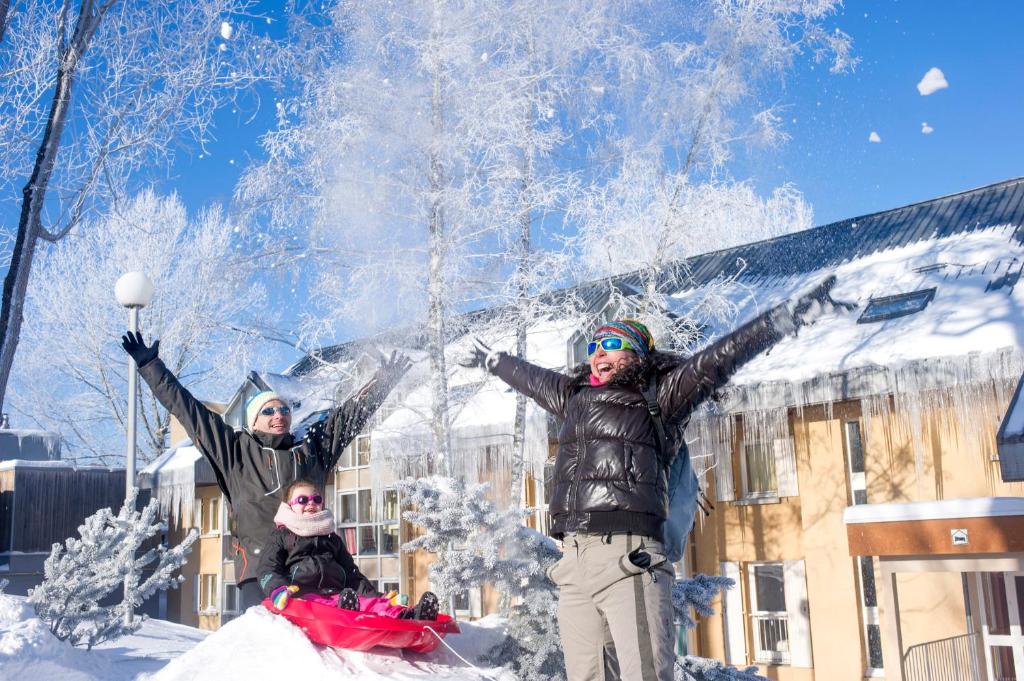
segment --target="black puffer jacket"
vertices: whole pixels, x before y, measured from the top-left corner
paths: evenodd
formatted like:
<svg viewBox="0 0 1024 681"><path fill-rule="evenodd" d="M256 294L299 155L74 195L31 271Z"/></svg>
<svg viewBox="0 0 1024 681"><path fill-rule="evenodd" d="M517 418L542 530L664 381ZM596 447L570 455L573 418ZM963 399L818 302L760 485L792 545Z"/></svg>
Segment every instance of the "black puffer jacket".
<svg viewBox="0 0 1024 681"><path fill-rule="evenodd" d="M502 352L489 370L511 386L534 400L544 409L561 419L550 509L552 520L551 534L558 538L571 531L590 533L631 532L660 538L662 524L667 516L667 468L670 461L660 461L657 433L642 392L651 373L657 373L657 398L670 439L679 439L683 427L696 407L725 384L740 366L777 342L783 335L778 328L792 328L792 319L784 306L766 313L689 358L656 353L638 370L602 386L591 386L588 369L569 376L537 366ZM673 442L669 451L675 452L679 442Z"/></svg>
<svg viewBox="0 0 1024 681"><path fill-rule="evenodd" d="M380 595L374 586L357 568L341 537L334 533L307 537L302 537L283 527L274 530L269 536L257 571L260 586L268 598L272 591L281 586L294 585L301 588L297 595L316 593L327 595L337 593L346 588L354 588L359 595L372 596Z"/></svg>
<svg viewBox="0 0 1024 681"><path fill-rule="evenodd" d="M371 381L356 395L329 413L326 419L313 427L303 440L297 442L291 434L273 435L258 432L236 431L189 393L157 357L139 368L139 373L147 382L156 398L182 425L196 447L211 464L221 489L228 498L234 520L235 577L238 583L252 580L266 540L275 527L274 518L280 504L279 492L297 479L309 479L322 489L343 450L362 429L369 418L386 397L390 387L386 381Z"/></svg>

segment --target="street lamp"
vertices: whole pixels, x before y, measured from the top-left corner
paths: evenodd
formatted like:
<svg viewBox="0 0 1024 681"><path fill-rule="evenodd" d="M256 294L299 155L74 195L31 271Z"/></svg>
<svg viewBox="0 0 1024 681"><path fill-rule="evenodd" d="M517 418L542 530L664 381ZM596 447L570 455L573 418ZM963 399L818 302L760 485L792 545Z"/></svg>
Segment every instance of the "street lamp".
<svg viewBox="0 0 1024 681"><path fill-rule="evenodd" d="M129 330L134 333L138 333L139 311L151 301L154 291L153 283L141 272L134 271L122 275L116 282L114 292L118 303L127 308L129 316ZM135 487L136 441L137 399L138 385L137 367L133 358L129 358L128 363L127 445L126 460L126 500ZM133 618L132 607L128 605L125 611L125 623L130 624ZM127 598L128 582L126 578L125 589Z"/></svg>

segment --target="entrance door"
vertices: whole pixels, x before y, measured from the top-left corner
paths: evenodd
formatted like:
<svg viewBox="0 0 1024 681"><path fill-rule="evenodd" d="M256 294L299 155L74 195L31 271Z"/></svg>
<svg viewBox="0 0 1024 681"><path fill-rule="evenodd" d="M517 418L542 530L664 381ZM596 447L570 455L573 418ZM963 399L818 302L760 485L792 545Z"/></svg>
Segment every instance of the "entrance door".
<svg viewBox="0 0 1024 681"><path fill-rule="evenodd" d="M1021 628L1024 617L1024 572L977 572L979 591L982 601L982 633L989 681L1024 681L1024 633Z"/></svg>

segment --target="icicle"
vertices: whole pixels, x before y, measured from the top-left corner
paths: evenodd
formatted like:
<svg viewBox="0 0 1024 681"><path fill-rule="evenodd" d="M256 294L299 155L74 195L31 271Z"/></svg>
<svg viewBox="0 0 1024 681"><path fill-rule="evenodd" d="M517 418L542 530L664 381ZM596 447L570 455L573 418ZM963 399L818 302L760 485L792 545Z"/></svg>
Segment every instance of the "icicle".
<svg viewBox="0 0 1024 681"><path fill-rule="evenodd" d="M995 433L1024 369L1024 353L1016 347L992 353L918 360L895 367L867 367L819 377L798 383L779 381L749 385L730 386L719 403L696 414L686 431L697 473L710 476L724 456L731 456L733 444L730 415L741 414L744 441L766 442L789 437L788 410L795 409L799 418L808 405L823 405L830 420L834 402L860 400L866 437L875 430L869 425L877 418L891 436L910 442L914 452L916 473L919 484L924 478L926 435L935 423L944 426L959 440L985 456L995 453Z"/></svg>

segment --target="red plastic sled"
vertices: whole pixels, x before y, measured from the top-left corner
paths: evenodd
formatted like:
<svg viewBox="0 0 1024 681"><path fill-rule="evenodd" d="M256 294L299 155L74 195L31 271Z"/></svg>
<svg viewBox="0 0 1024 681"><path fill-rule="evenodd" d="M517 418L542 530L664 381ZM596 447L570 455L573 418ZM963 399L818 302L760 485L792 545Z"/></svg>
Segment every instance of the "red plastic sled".
<svg viewBox="0 0 1024 681"><path fill-rule="evenodd" d="M458 625L447 615L439 614L437 621L395 619L373 614L341 609L296 598L289 600L286 610L277 610L270 599L263 600L263 606L272 612L281 615L303 630L311 641L323 645L361 651L365 651L377 646L409 650L416 653L426 653L435 650L443 637L449 633L460 633Z"/></svg>

